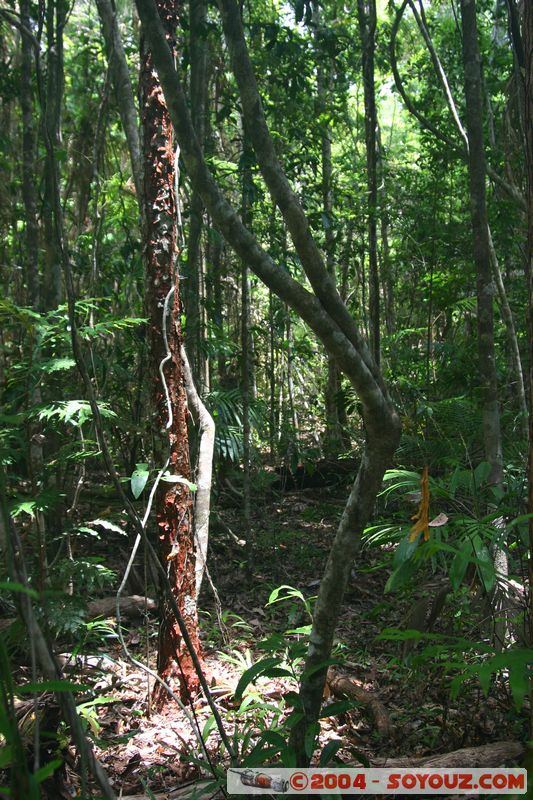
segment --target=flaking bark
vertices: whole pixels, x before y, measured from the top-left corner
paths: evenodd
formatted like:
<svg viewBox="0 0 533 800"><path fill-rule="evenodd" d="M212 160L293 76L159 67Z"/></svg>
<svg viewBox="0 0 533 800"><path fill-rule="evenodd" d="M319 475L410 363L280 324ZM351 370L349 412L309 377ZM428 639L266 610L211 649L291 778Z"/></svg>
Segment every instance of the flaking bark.
<svg viewBox="0 0 533 800"><path fill-rule="evenodd" d="M156 443L155 451L157 460L162 462L169 452L169 474L191 480L189 457L186 401L181 353L182 339L180 323L181 304L179 275L176 266L176 202L174 186L174 152L171 121L147 41L143 40L141 46L141 114L143 137L144 192L145 207L144 254L146 266L146 292L149 329L150 360L154 377L154 423ZM162 483L157 492L155 507L161 558L167 566L170 584L196 651L201 652L198 636L196 596L196 552L193 527L191 490L183 483ZM187 699L198 692L198 678L173 614L167 602L163 600L161 608L158 654L158 673L167 682L178 681L182 698ZM156 15L162 20L169 45L174 48L174 34L179 19L175 0L159 0ZM164 310L167 305L171 308L167 324L168 349L172 358L164 367L168 399L159 374L159 366L168 353L162 332ZM161 704L168 698L157 686L155 693L156 703ZM169 304L169 293L173 286L174 293Z"/></svg>

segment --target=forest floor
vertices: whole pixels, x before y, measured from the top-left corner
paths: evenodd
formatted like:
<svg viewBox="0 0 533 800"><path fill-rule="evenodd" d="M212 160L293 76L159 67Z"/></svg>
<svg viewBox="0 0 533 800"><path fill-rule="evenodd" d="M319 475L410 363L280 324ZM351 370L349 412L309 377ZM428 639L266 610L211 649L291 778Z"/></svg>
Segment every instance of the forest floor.
<svg viewBox="0 0 533 800"><path fill-rule="evenodd" d="M219 508L211 532L210 577L219 598L219 607L207 580L204 585L200 604L206 667L213 694L234 740L246 753L251 751L259 732L291 712L288 693L298 687L291 677L260 678L248 688L251 705L241 713L232 695L243 672L255 662L274 653L258 645L277 633L278 639L269 643L273 650L298 641L298 633L283 638L283 633L309 623L304 604L297 598L268 605L270 594L281 585L293 587L306 598L315 596L346 492L314 489L280 494L255 505L253 524L253 562L250 575L245 568L245 549L239 509ZM399 628L415 598L411 595L383 594L390 567L390 553L364 546L352 575L339 627L336 652L341 668L363 689L380 698L390 719L390 734L382 736L360 706L321 720L320 747L332 740L343 741L337 757L351 766L372 764L374 759L435 754L506 739L524 740L525 718L514 711L507 684L499 682L486 697L475 683L467 685L456 699L450 700L450 677L432 668L434 659L417 658L417 649L402 659L401 643L375 639L384 628ZM82 710L102 763L119 795L151 797L150 792L165 792L198 778L199 748L190 724L174 702L161 714L149 709L147 675L125 659L117 639L111 635L91 655L107 655L111 660L74 678L92 686L93 697ZM155 666L157 623L153 614L143 622L125 621L127 645L135 656ZM50 788L50 798L67 798L78 779L67 750L66 767ZM207 746L214 763L228 761L218 748L219 737L213 728ZM446 606L437 627L444 631L456 623L457 609ZM203 699L194 706L200 730L208 723L210 713Z"/></svg>

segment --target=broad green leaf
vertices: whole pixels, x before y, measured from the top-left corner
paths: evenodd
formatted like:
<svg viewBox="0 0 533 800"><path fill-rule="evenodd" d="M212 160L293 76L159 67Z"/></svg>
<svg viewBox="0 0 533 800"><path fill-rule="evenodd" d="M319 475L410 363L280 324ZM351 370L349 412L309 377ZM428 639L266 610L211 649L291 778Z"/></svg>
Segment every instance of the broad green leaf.
<svg viewBox="0 0 533 800"><path fill-rule="evenodd" d="M242 697L243 693L247 686L260 676L268 674L269 670L277 666L281 663L281 659L278 657L268 657L257 662L244 672L239 681L235 693L235 698L239 701Z"/></svg>
<svg viewBox="0 0 533 800"><path fill-rule="evenodd" d="M11 510L11 514L12 518L16 518L18 516L22 513L27 513L30 517L34 518L34 513L37 507L37 503L36 500L25 501L17 502L13 504Z"/></svg>
<svg viewBox="0 0 533 800"><path fill-rule="evenodd" d="M306 679L316 673L322 670L326 670L330 666L338 665L342 663L339 658L331 658L310 667L302 672L301 679Z"/></svg>
<svg viewBox="0 0 533 800"><path fill-rule="evenodd" d="M279 754L279 748L271 746L263 748L261 744L257 744L249 754L245 756L240 763L240 766L245 767L258 767L268 763L268 760Z"/></svg>
<svg viewBox="0 0 533 800"><path fill-rule="evenodd" d="M344 743L340 740L331 740L325 745L320 754L319 765L321 767L327 767L330 763L338 751L342 748Z"/></svg>
<svg viewBox="0 0 533 800"><path fill-rule="evenodd" d="M209 735L215 726L215 720L214 715L211 715L206 722L203 728L202 733L202 738L205 743Z"/></svg>
<svg viewBox="0 0 533 800"><path fill-rule="evenodd" d="M453 590L457 591L463 581L468 565L471 561L472 557L472 550L470 542L465 542L455 556L452 562L449 572L449 577Z"/></svg>
<svg viewBox="0 0 533 800"><path fill-rule="evenodd" d="M272 591L266 604L267 606L278 602L282 602L292 598L300 599L305 604L305 598L301 591L289 585L281 585ZM280 596L283 590L287 590L286 593Z"/></svg>
<svg viewBox="0 0 533 800"><path fill-rule="evenodd" d="M10 766L12 757L12 749L11 745L7 744L0 747L0 769L6 769Z"/></svg>
<svg viewBox="0 0 533 800"><path fill-rule="evenodd" d="M411 560L403 562L398 568L393 571L386 583L384 591L385 594L394 591L396 591L405 585L409 580L413 574L416 568L416 564Z"/></svg>
<svg viewBox="0 0 533 800"><path fill-rule="evenodd" d="M192 492L196 492L198 486L182 476L166 474L162 476L161 480L168 483L176 483L184 485Z"/></svg>
<svg viewBox="0 0 533 800"><path fill-rule="evenodd" d="M404 562L408 561L417 549L418 545L418 538L411 542L408 535L400 543L394 552L393 561L394 568L400 567Z"/></svg>
<svg viewBox="0 0 533 800"><path fill-rule="evenodd" d="M60 759L54 759L43 766L35 772L33 776L36 783L39 784L41 783L54 773L64 762Z"/></svg>
<svg viewBox="0 0 533 800"><path fill-rule="evenodd" d="M489 592L493 589L496 582L496 577L494 565L488 549L479 535L475 535L472 540L472 543L476 557L477 568L481 578L485 590Z"/></svg>
<svg viewBox="0 0 533 800"><path fill-rule="evenodd" d="M274 745L281 749L282 748L286 747L286 740L279 732L271 730L267 730L261 734L261 740L269 744Z"/></svg>
<svg viewBox="0 0 533 800"><path fill-rule="evenodd" d="M314 723L309 725L305 733L304 738L304 749L307 756L311 758L314 752L316 746L317 738L320 731L320 727L318 723Z"/></svg>
<svg viewBox="0 0 533 800"><path fill-rule="evenodd" d="M475 480L477 485L479 486L487 481L491 471L491 465L485 461L481 461L477 466L474 471Z"/></svg>
<svg viewBox="0 0 533 800"><path fill-rule="evenodd" d="M509 683L515 707L517 711L520 711L524 703L524 699L529 695L531 688L531 680L530 675L523 664L510 667L509 672Z"/></svg>
<svg viewBox="0 0 533 800"><path fill-rule="evenodd" d="M149 470L147 464L142 463L140 464L136 464L136 468L132 474L130 481L132 493L135 499L138 499L142 493L145 487L149 477Z"/></svg>

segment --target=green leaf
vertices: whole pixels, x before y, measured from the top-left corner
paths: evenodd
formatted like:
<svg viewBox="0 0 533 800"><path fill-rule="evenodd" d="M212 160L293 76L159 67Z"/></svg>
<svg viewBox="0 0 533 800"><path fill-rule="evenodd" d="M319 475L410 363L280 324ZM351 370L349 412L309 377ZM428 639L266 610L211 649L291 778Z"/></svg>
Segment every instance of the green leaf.
<svg viewBox="0 0 533 800"><path fill-rule="evenodd" d="M16 694L29 694L45 692L63 693L64 692L84 692L90 690L91 686L73 683L67 680L55 679L39 682L29 683L16 688Z"/></svg>
<svg viewBox="0 0 533 800"><path fill-rule="evenodd" d="M477 466L474 471L475 481L478 486L484 483L488 480L491 470L491 465L485 461L481 461Z"/></svg>
<svg viewBox="0 0 533 800"><path fill-rule="evenodd" d="M404 562L408 561L417 549L418 545L418 538L413 541L409 541L409 535L400 542L394 553L393 560L394 567L397 568L401 566Z"/></svg>
<svg viewBox="0 0 533 800"><path fill-rule="evenodd" d="M104 529L112 531L121 535L127 535L123 528L107 520L102 519L98 518L91 521L87 524L103 527Z"/></svg>
<svg viewBox="0 0 533 800"><path fill-rule="evenodd" d="M276 746L280 749L285 748L287 744L285 738L281 734L276 731L271 730L267 730L261 734L261 740L269 744Z"/></svg>
<svg viewBox="0 0 533 800"><path fill-rule="evenodd" d="M304 740L304 749L307 756L311 758L314 752L318 735L320 731L320 727L317 722L309 725L305 733Z"/></svg>
<svg viewBox="0 0 533 800"><path fill-rule="evenodd" d="M35 772L33 777L36 783L39 784L41 783L54 773L58 768L62 766L63 762L61 759L54 759L46 764Z"/></svg>
<svg viewBox="0 0 533 800"><path fill-rule="evenodd" d="M302 672L301 679L306 679L308 678L317 672L328 669L326 667L342 664L341 660L338 658L331 658L326 660L312 666L306 669Z"/></svg>
<svg viewBox="0 0 533 800"><path fill-rule="evenodd" d="M414 573L416 565L411 559L403 562L398 568L393 571L386 583L384 591L385 594L397 590L405 585Z"/></svg>
<svg viewBox="0 0 533 800"><path fill-rule="evenodd" d="M39 595L36 591L29 587L17 582L5 581L0 581L0 591L5 591L16 592L25 594L34 599L38 599Z"/></svg>
<svg viewBox="0 0 533 800"><path fill-rule="evenodd" d="M305 598L301 591L289 585L281 585L272 591L266 604L266 606L276 603L286 601L289 599L294 598L298 599L305 603ZM287 590L285 594L279 597L283 590Z"/></svg>
<svg viewBox="0 0 533 800"><path fill-rule="evenodd" d="M66 357L67 358L60 358L52 359L45 363L40 365L39 369L46 373L51 373L59 371L66 371L77 365L74 359Z"/></svg>
<svg viewBox="0 0 533 800"><path fill-rule="evenodd" d="M511 667L509 671L509 683L515 707L517 711L520 711L524 703L525 698L529 695L531 687L530 676L526 668L525 670L523 665L515 667Z"/></svg>
<svg viewBox="0 0 533 800"><path fill-rule="evenodd" d="M288 635L309 635L312 629L312 625L310 624L287 630L285 633Z"/></svg>
<svg viewBox="0 0 533 800"><path fill-rule="evenodd" d="M143 464L136 464L136 468L132 474L130 481L132 493L135 499L138 499L142 493L145 487L149 477L149 470L147 464L141 463Z"/></svg>
<svg viewBox="0 0 533 800"><path fill-rule="evenodd" d="M239 681L235 693L235 699L240 700L246 687L256 679L263 675L267 675L269 670L277 666L281 663L281 659L278 657L268 657L257 662L244 672Z"/></svg>
<svg viewBox="0 0 533 800"><path fill-rule="evenodd" d="M493 589L496 582L496 575L494 565L487 547L486 546L479 535L475 535L472 540L472 543L476 557L477 568L485 590L489 592Z"/></svg>
<svg viewBox="0 0 533 800"><path fill-rule="evenodd" d="M340 740L331 740L325 745L320 754L319 767L326 767L329 765L336 754L343 746L343 742Z"/></svg>
<svg viewBox="0 0 533 800"><path fill-rule="evenodd" d="M215 726L215 718L212 714L207 720L203 728L202 733L202 738L205 743L209 735Z"/></svg>
<svg viewBox="0 0 533 800"><path fill-rule="evenodd" d="M279 751L277 747L268 747L264 748L258 743L252 750L241 762L240 766L247 767L256 767L261 766L268 762L268 760L278 755Z"/></svg>
<svg viewBox="0 0 533 800"><path fill-rule="evenodd" d="M182 476L166 474L162 476L161 480L168 483L176 483L185 485L191 492L195 492L198 486Z"/></svg>
<svg viewBox="0 0 533 800"><path fill-rule="evenodd" d="M472 557L471 545L470 542L465 542L455 556L450 567L449 574L449 578L454 591L458 590L462 582L468 566L471 561Z"/></svg>
<svg viewBox="0 0 533 800"><path fill-rule="evenodd" d="M400 642L412 640L420 640L424 638L436 638L432 635L426 634L418 630L413 629L403 630L392 628L385 628L376 638L376 640L401 641Z"/></svg>
<svg viewBox="0 0 533 800"><path fill-rule="evenodd" d="M22 513L26 513L33 518L35 510L37 506L36 500L25 501L17 502L12 505L11 511L11 515L13 519Z"/></svg>
<svg viewBox="0 0 533 800"><path fill-rule="evenodd" d="M0 769L5 769L9 767L11 763L12 755L12 749L11 745L7 744L8 745L3 745L0 749Z"/></svg>
<svg viewBox="0 0 533 800"><path fill-rule="evenodd" d="M353 700L343 700L335 702L323 707L318 718L331 717L335 716L357 707L358 703Z"/></svg>

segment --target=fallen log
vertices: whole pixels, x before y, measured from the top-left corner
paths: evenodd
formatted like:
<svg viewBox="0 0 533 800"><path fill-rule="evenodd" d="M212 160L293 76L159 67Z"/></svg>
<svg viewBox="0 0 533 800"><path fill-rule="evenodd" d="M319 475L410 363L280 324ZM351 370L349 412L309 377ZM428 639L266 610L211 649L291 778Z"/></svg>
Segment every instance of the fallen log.
<svg viewBox="0 0 533 800"><path fill-rule="evenodd" d="M145 613L145 609L149 611L155 610L156 604L154 600L140 595L125 596L120 598L120 610L121 616L131 618L140 617ZM114 596L99 598L88 603L87 608L87 619L93 619L99 617L114 617L116 613L116 597Z"/></svg>
<svg viewBox="0 0 533 800"><path fill-rule="evenodd" d="M156 602L150 598L145 598L140 595L121 596L120 603L121 616L125 618L132 618L143 617L145 610L152 611L156 610ZM88 603L86 617L89 621L99 617L107 618L116 616L116 597L114 595L96 599ZM0 618L0 633L16 622L17 617Z"/></svg>
<svg viewBox="0 0 533 800"><path fill-rule="evenodd" d="M378 732L383 736L390 736L392 733L392 727L389 716L383 704L376 695L364 689L358 684L354 678L340 672L330 667L327 677L327 686L331 692L335 697L342 698L346 697L354 700L366 708L373 721Z"/></svg>
<svg viewBox="0 0 533 800"><path fill-rule="evenodd" d="M380 758L372 759L371 767L425 767L437 769L460 768L466 767L471 768L492 768L515 765L521 761L525 754L525 746L522 742L510 741L501 741L475 747L464 748L448 753L418 757Z"/></svg>

